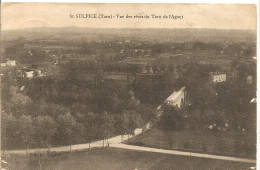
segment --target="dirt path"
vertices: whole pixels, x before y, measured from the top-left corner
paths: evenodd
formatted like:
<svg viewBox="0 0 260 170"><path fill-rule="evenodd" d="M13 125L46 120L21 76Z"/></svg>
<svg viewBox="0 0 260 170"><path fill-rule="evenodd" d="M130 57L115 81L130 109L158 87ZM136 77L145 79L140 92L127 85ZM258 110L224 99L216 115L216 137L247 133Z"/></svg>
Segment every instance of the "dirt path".
<svg viewBox="0 0 260 170"><path fill-rule="evenodd" d="M58 147L52 147L48 149L49 148L39 148L31 149L25 150L27 149L19 150L8 150L4 151L4 154L23 154L39 152L44 151L55 151L57 152L70 151L70 146L60 146ZM113 144L118 144L125 140L132 137L131 135L120 135L108 139L104 141L105 146L107 146ZM80 150L89 149L89 143L84 143L86 144L81 144L71 145L71 150L73 151ZM99 140L101 141L92 142L90 145L91 148L96 147L103 147L103 140ZM140 131L138 131L138 133L135 134L137 135L142 132ZM0 153L3 154L3 152Z"/></svg>
<svg viewBox="0 0 260 170"><path fill-rule="evenodd" d="M125 149L141 151L150 152L162 153L176 155L188 156L204 158L213 159L242 162L251 163L256 163L256 160L233 157L214 155L198 153L184 152L182 151L168 150L153 148L123 144L121 142L130 138L134 136L123 135L123 136L119 135L108 139L109 140L105 140L105 146L107 146L111 147ZM5 154L21 154L32 153L42 151L47 151L48 149L46 148L36 148L38 149L20 150L9 150L5 151ZM88 143L86 144L82 144L72 145L71 148L72 151L76 151L80 150L89 149L89 145ZM62 152L66 151L70 151L70 146L63 146L59 147L55 147L49 148L50 151ZM103 147L103 140L102 140L95 142L91 143L91 148L96 147ZM135 135L137 135L141 133L141 129L137 130Z"/></svg>
<svg viewBox="0 0 260 170"><path fill-rule="evenodd" d="M120 143L121 144L113 144L109 146L117 148L133 150L149 152L163 153L168 154L177 155L188 156L204 158L213 159L224 160L229 161L233 161L249 163L256 163L256 160L251 159L247 159L234 157L223 156L215 155L206 154L198 153L186 152L182 151L168 150L153 148L139 146L129 145L124 144Z"/></svg>

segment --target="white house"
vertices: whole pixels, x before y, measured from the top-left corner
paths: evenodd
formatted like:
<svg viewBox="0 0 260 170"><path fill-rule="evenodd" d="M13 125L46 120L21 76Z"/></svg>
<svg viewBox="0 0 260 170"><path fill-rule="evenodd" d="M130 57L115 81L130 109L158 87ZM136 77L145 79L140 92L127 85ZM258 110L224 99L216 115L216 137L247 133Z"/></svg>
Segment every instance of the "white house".
<svg viewBox="0 0 260 170"><path fill-rule="evenodd" d="M220 82L225 82L226 80L226 74L221 74L211 73L211 75L212 81L217 83Z"/></svg>
<svg viewBox="0 0 260 170"><path fill-rule="evenodd" d="M16 61L14 60L8 60L6 63L7 66L16 66Z"/></svg>
<svg viewBox="0 0 260 170"><path fill-rule="evenodd" d="M29 71L25 72L25 77L30 78L34 77L34 71Z"/></svg>
<svg viewBox="0 0 260 170"><path fill-rule="evenodd" d="M16 66L16 61L14 60L7 60L6 63L1 63L1 65L2 67L7 66Z"/></svg>

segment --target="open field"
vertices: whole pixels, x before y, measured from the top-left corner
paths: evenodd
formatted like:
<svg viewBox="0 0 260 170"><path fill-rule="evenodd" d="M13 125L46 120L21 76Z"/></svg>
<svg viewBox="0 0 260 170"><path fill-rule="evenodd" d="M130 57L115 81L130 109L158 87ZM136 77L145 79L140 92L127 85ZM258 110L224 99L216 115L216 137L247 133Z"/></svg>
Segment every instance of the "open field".
<svg viewBox="0 0 260 170"><path fill-rule="evenodd" d="M234 134L224 135L226 134L217 134L215 135L208 132L202 134L197 132L185 131L178 131L164 132L158 128L154 128L147 132L140 135L134 137L123 143L125 143L133 145L144 146L155 148L161 148L171 150L169 149L177 150L195 152L201 153L205 153L217 155L224 155L236 157L251 158L255 158L256 152L255 139L244 136L243 138L243 142L241 141L241 137L237 136Z"/></svg>
<svg viewBox="0 0 260 170"><path fill-rule="evenodd" d="M31 170L36 170L41 168L43 170L72 170L86 170L90 169L107 170L123 170L121 169L130 170L136 169L141 170L153 170L162 169L166 170L170 169L187 170L193 169L200 170L208 169L215 170L219 169L222 170L228 169L231 170L246 170L255 165L254 164L244 163L229 161L225 161L201 158L171 155L145 152L133 151L121 149L109 148L103 149L94 149L90 151L81 151L69 153L65 152L53 154L53 153L48 156L38 156L32 155L28 157L20 155L12 155L2 158L8 162L8 169Z"/></svg>

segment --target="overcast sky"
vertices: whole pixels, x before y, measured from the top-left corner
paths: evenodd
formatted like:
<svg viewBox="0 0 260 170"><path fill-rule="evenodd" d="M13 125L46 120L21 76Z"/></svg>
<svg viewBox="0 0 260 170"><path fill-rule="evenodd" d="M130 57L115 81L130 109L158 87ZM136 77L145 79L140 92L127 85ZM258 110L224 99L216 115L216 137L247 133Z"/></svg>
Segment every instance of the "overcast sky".
<svg viewBox="0 0 260 170"><path fill-rule="evenodd" d="M18 29L30 27L59 27L70 26L83 27L106 28L202 28L225 29L242 29L246 30L249 29L256 30L257 25L256 20L256 5L240 5L207 4L81 4L41 3L2 3L1 10L1 22L3 30L12 29ZM112 19L97 19L76 18L76 14L102 14L116 16ZM151 17L148 19L128 19L130 18L117 19L116 14L123 16L129 15L134 16L136 15L141 16L147 15ZM183 16L183 19L165 19L151 18L152 14L160 16L167 15ZM69 18L71 13L75 17L73 18Z"/></svg>

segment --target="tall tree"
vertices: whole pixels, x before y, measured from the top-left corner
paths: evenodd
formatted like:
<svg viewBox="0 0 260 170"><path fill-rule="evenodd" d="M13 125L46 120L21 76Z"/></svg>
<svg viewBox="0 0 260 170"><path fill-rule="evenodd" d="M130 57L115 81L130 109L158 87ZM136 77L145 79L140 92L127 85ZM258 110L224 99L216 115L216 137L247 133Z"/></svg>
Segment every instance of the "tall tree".
<svg viewBox="0 0 260 170"><path fill-rule="evenodd" d="M103 113L99 115L99 120L100 130L100 134L103 139L103 148L105 144L105 139L108 139L109 135L114 131L113 121L114 122L112 115L111 115L107 112L103 112Z"/></svg>
<svg viewBox="0 0 260 170"><path fill-rule="evenodd" d="M38 116L36 119L36 135L37 139L42 146L45 147L49 147L50 143L53 138L53 137L57 132L57 124L51 117L47 115L48 116Z"/></svg>
<svg viewBox="0 0 260 170"><path fill-rule="evenodd" d="M75 135L76 137L76 133L75 130L77 126L77 124L75 118L69 113L65 113L67 114L63 114L58 116L58 121L59 125L60 135L61 133L63 137L64 135L64 138L70 146L70 153L71 151L71 147L74 137Z"/></svg>
<svg viewBox="0 0 260 170"><path fill-rule="evenodd" d="M121 136L121 142L122 140L123 135L126 135L128 132L129 120L126 114L121 114L123 115L118 114L117 116L116 114L115 121L115 128L116 132L118 132Z"/></svg>
<svg viewBox="0 0 260 170"><path fill-rule="evenodd" d="M89 144L89 150L91 150L91 141L98 136L96 136L97 132L96 134L97 130L97 125L98 127L97 123L96 119L97 119L95 114L91 113L93 112L88 112L85 117L84 125L86 129L85 135L87 140Z"/></svg>
<svg viewBox="0 0 260 170"><path fill-rule="evenodd" d="M16 119L13 115L9 114L6 114L5 112L2 112L1 117L1 148L3 152L4 155L4 150L8 148L11 143L12 145L12 139L13 139L12 135L16 134L15 133L14 129L15 130L13 126L14 126L14 121L15 123Z"/></svg>

